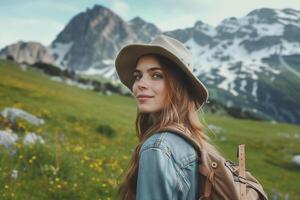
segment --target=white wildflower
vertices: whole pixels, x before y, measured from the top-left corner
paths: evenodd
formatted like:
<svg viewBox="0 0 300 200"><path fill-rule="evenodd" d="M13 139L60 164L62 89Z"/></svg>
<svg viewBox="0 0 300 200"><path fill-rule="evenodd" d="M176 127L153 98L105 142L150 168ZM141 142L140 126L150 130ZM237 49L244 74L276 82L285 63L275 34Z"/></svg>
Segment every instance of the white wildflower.
<svg viewBox="0 0 300 200"><path fill-rule="evenodd" d="M295 164L300 166L300 155L296 155L294 156L293 156L292 161L294 164L295 162Z"/></svg>
<svg viewBox="0 0 300 200"><path fill-rule="evenodd" d="M30 132L28 133L27 133L23 139L23 143L24 145L35 144L37 142L41 143L42 144L46 143L45 142L44 139L40 136L36 135L34 132Z"/></svg>
<svg viewBox="0 0 300 200"><path fill-rule="evenodd" d="M17 179L18 175L18 171L17 170L13 170L11 174L11 178L16 179Z"/></svg>
<svg viewBox="0 0 300 200"><path fill-rule="evenodd" d="M6 148L10 146L11 145L15 144L15 143L18 138L18 136L10 131L4 131L0 130L0 145L4 146Z"/></svg>

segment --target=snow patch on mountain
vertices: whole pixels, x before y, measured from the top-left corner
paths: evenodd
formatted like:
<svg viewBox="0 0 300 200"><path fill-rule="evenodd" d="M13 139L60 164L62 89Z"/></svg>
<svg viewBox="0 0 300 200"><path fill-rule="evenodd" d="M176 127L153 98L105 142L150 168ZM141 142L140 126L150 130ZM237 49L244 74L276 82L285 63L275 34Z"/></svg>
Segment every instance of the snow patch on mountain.
<svg viewBox="0 0 300 200"><path fill-rule="evenodd" d="M55 64L60 67L64 69L67 68L67 65L69 61L71 56L68 53L72 47L74 42L72 41L73 42L65 43L66 44L60 43L56 43L52 45L48 48L49 52L52 54L55 59Z"/></svg>
<svg viewBox="0 0 300 200"><path fill-rule="evenodd" d="M224 76L225 78L218 86L218 88L220 88L230 92L231 93L235 96L239 95L238 94L238 92L233 88L235 88L234 81L236 80L237 76L237 74L233 73L229 68L225 66L221 66L220 68L219 66L219 74L222 74L223 78Z"/></svg>
<svg viewBox="0 0 300 200"><path fill-rule="evenodd" d="M105 59L101 61L106 65L113 65L114 64L114 60L112 59Z"/></svg>
<svg viewBox="0 0 300 200"><path fill-rule="evenodd" d="M102 77L109 79L113 76L114 76L116 72L114 68L110 66L106 67L100 69L94 68L90 68L87 70L82 72L78 72L78 73L86 75L97 75L99 74L104 76Z"/></svg>
<svg viewBox="0 0 300 200"><path fill-rule="evenodd" d="M251 93L253 97L255 97L256 102L257 100L257 90L258 86L256 81L255 83L254 81L252 91Z"/></svg>
<svg viewBox="0 0 300 200"><path fill-rule="evenodd" d="M192 62L195 62L201 53L202 52L202 48L198 45L194 39L195 38L190 38L189 40L185 42L185 46L189 49L195 61Z"/></svg>
<svg viewBox="0 0 300 200"><path fill-rule="evenodd" d="M214 27L207 24L201 22L197 22L194 28L196 29L194 30L200 31L206 35L213 37L217 35L217 32Z"/></svg>
<svg viewBox="0 0 300 200"><path fill-rule="evenodd" d="M104 77L107 78L111 77L116 73L115 69L111 67L107 67L106 69L107 69Z"/></svg>
<svg viewBox="0 0 300 200"><path fill-rule="evenodd" d="M268 36L282 36L284 31L284 25L280 24L273 24L269 25L265 24L257 24L253 26L256 30L259 37L255 38L257 40L261 38L261 37Z"/></svg>
<svg viewBox="0 0 300 200"><path fill-rule="evenodd" d="M244 92L246 92L245 86L247 85L247 81L246 80L242 80L241 83L241 85L240 90Z"/></svg>
<svg viewBox="0 0 300 200"><path fill-rule="evenodd" d="M276 9L275 10L275 11L278 17L286 19L294 20L298 20L300 17L300 12L295 10L289 9L284 9L283 11Z"/></svg>
<svg viewBox="0 0 300 200"><path fill-rule="evenodd" d="M106 67L101 69L93 68L92 67L90 68L89 69L85 71L81 71L79 72L80 74L89 75L94 75L103 74L105 76L111 67Z"/></svg>

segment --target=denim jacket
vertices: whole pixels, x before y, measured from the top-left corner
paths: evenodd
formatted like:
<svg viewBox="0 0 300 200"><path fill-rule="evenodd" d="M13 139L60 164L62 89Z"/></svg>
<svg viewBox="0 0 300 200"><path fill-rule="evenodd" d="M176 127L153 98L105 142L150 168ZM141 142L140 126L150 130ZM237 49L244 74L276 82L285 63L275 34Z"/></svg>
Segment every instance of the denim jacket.
<svg viewBox="0 0 300 200"><path fill-rule="evenodd" d="M192 145L191 145L181 137L169 131L167 132L155 133L147 139L142 146L139 153L139 161L136 197L137 200L194 200L199 198L199 188L198 163L197 153L196 152Z"/></svg>

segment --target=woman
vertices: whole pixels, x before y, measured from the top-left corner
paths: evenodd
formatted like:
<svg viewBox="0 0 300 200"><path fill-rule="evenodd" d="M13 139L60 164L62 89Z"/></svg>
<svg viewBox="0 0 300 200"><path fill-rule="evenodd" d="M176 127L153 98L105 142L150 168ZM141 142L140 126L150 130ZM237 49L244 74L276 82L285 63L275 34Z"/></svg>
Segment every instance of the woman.
<svg viewBox="0 0 300 200"><path fill-rule="evenodd" d="M139 139L139 143L134 150L129 168L125 177L119 188L119 193L120 199L156 200L181 199L198 199L201 186L200 176L198 176L198 162L196 149L183 138L177 135L173 130L178 130L185 133L188 137L192 137L200 147L205 147L215 152L214 148L207 142L208 138L204 133L200 122L197 115L197 110L207 101L208 95L207 89L192 73L192 57L190 53L181 42L165 35L159 35L149 44L133 44L125 46L118 54L115 63L117 72L122 83L126 85L132 92L137 101L138 108L136 122L136 131Z"/></svg>

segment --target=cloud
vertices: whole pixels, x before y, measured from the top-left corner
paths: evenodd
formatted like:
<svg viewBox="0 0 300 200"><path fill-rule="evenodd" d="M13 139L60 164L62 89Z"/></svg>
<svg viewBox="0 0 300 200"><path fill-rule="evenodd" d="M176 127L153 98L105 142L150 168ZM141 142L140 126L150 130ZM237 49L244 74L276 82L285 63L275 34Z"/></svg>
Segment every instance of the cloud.
<svg viewBox="0 0 300 200"><path fill-rule="evenodd" d="M176 0L176 2L173 0L160 0L158 6L157 4L157 8L161 8L161 10L168 11L168 12L177 13L177 12L181 13L185 12L186 14L191 12L192 13L199 13L199 11L204 10L206 10L207 6L208 6L210 1L204 0L188 0L190 1L182 0Z"/></svg>
<svg viewBox="0 0 300 200"><path fill-rule="evenodd" d="M24 8L24 7L28 9L36 8L41 9L45 9L57 12L71 13L78 12L79 9L81 9L77 7L79 6L75 4L71 4L63 1L58 3L59 2L48 0L41 0L37 1L31 1L24 3L24 5L20 8Z"/></svg>
<svg viewBox="0 0 300 200"><path fill-rule="evenodd" d="M168 31L180 28L190 27L194 26L195 22L198 20L196 15L189 14L187 15L183 15L179 16L178 15L176 19L172 17L166 18L163 20L158 21L156 25L159 26L157 27L163 31Z"/></svg>
<svg viewBox="0 0 300 200"><path fill-rule="evenodd" d="M47 19L25 18L27 19L21 18L0 18L0 27L5 27L6 31L0 31L0 48L5 46L16 42L20 40L25 41L37 41L41 43L45 46L47 46L54 40L56 36L63 28L65 24L52 20Z"/></svg>
<svg viewBox="0 0 300 200"><path fill-rule="evenodd" d="M220 0L178 0L175 2L172 0L160 0L156 7L149 7L150 10L156 11L158 16L151 16L149 13L144 19L152 22L162 29L170 30L176 28L183 28L188 27L194 24L194 22L200 20L208 24L213 26L217 26L223 19L231 17L235 17L239 18L245 16L250 12L255 9L263 8L264 7L281 9L286 8L292 8L300 10L300 0L267 0L263 1L247 0L243 1L239 0L230 0L226 1Z"/></svg>

